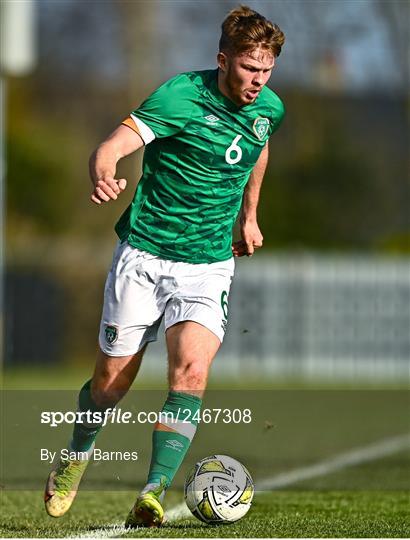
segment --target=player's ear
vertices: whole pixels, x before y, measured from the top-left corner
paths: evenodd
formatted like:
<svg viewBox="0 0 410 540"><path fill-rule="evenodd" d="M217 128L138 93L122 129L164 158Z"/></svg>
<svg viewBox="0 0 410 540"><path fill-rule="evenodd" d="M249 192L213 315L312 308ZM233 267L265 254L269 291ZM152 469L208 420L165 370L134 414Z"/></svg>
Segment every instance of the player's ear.
<svg viewBox="0 0 410 540"><path fill-rule="evenodd" d="M221 69L221 71L226 71L227 67L227 58L224 52L219 52L217 56L217 61L219 69Z"/></svg>

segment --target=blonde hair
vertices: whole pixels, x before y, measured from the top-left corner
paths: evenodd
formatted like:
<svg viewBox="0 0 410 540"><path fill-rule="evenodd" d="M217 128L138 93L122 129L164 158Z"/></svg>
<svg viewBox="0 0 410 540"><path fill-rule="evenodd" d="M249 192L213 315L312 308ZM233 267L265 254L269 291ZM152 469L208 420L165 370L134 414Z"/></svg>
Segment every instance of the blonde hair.
<svg viewBox="0 0 410 540"><path fill-rule="evenodd" d="M242 5L229 12L222 24L222 32L219 44L219 50L223 52L242 53L260 47L272 53L275 58L279 56L285 40L284 34L278 26L247 6Z"/></svg>

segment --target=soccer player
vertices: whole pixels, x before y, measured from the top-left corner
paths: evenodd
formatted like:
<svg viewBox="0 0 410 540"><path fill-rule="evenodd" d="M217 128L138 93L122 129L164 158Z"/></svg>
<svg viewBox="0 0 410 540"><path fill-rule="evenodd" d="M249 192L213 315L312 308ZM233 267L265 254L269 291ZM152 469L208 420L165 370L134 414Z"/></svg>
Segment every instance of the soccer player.
<svg viewBox="0 0 410 540"><path fill-rule="evenodd" d="M234 271L234 256L252 255L262 244L263 238L257 223L257 207L261 185L268 158L268 139L281 123L285 111L280 98L266 86L284 41L281 29L250 8L243 6L230 12L223 23L216 70L183 73L167 81L146 99L96 150L90 158L90 174L93 184L92 201L98 205L117 199L126 188L126 179L115 179L117 161L145 146L143 173L132 201L116 225L119 240L106 284L99 338L100 349L92 379L84 384L79 395L79 410L104 413L124 396L135 379L148 343L155 340L160 322L164 318L169 366L169 393L162 410L169 414L154 427L151 463L146 484L125 521L128 526L160 526L164 518L163 499L194 437L197 421L183 422L177 419L178 409L189 409L194 419L200 409L210 366L222 342L226 328L228 295ZM55 518L63 515L71 506L89 459L61 460L49 476L45 494L46 511ZM100 425L82 423L75 424L70 450L90 459ZM232 244L232 227L240 211L241 240Z"/></svg>

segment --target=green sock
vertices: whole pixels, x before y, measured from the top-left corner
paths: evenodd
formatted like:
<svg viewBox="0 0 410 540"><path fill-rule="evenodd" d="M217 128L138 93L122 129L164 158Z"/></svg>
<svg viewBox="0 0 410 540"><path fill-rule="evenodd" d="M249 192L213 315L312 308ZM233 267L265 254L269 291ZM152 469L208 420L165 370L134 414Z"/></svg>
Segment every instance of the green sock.
<svg viewBox="0 0 410 540"><path fill-rule="evenodd" d="M153 445L151 463L147 483L150 484L160 484L162 479L167 488L171 483L181 464L189 448L197 427L197 418L202 402L200 398L186 393L170 391L167 399L162 410L167 415L162 415L161 424L166 425L176 431L163 431L155 429L153 433Z"/></svg>
<svg viewBox="0 0 410 540"><path fill-rule="evenodd" d="M84 422L80 423L74 423L73 437L70 446L70 448L76 452L84 452L90 450L98 433L103 425L94 423L88 424ZM91 394L91 380L88 380L83 386L80 391L78 400L79 410L85 412L89 410L92 412L99 412L104 413L105 409L97 406L93 400Z"/></svg>

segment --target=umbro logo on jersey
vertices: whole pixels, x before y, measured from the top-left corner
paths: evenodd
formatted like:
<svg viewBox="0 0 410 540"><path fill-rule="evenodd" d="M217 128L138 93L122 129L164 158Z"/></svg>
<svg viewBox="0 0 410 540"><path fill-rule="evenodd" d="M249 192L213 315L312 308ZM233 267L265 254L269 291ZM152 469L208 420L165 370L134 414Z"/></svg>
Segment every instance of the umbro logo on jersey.
<svg viewBox="0 0 410 540"><path fill-rule="evenodd" d="M215 125L220 119L214 115L209 115L204 117L207 121L207 125Z"/></svg>

